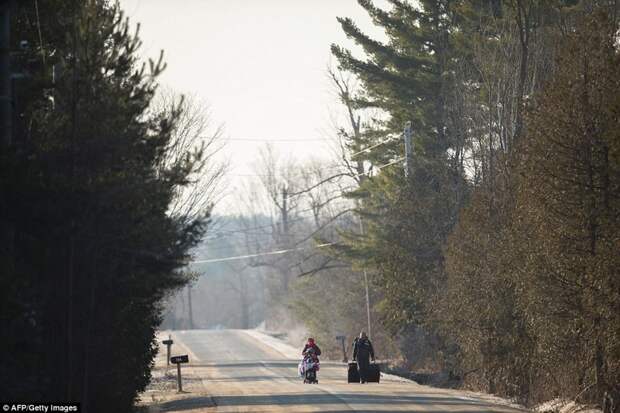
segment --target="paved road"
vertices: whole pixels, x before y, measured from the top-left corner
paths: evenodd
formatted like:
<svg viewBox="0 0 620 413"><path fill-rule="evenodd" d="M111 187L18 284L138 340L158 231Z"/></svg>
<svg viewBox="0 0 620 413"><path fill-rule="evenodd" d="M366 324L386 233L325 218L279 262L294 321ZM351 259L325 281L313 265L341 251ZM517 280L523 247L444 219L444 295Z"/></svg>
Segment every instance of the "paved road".
<svg viewBox="0 0 620 413"><path fill-rule="evenodd" d="M298 360L290 348L269 344L254 333L237 330L223 330L217 331L193 330L174 333L174 340L183 344L190 354L191 365L202 371L203 382L218 407L200 409L200 400L177 406L180 411L253 412L400 412L404 411L434 413L442 412L465 413L498 412L515 413L520 411L498 405L449 390L435 389L395 378L383 377L381 384L346 384L346 366L341 363L322 362L319 374L319 384L303 384L297 373Z"/></svg>

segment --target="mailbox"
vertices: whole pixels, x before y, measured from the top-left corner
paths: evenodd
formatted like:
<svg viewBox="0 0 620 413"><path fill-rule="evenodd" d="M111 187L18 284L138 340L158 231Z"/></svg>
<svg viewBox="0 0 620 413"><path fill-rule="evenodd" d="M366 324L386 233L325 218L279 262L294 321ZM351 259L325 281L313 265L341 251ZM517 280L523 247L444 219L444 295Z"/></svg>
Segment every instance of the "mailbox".
<svg viewBox="0 0 620 413"><path fill-rule="evenodd" d="M184 363L188 363L188 355L182 355L178 356L174 356L170 358L171 363L176 364Z"/></svg>

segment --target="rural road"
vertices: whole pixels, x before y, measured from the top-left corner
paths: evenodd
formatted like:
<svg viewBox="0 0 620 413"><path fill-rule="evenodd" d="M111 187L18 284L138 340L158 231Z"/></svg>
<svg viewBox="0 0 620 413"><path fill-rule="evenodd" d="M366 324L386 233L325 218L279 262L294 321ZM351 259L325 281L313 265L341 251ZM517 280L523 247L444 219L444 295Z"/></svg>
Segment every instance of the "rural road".
<svg viewBox="0 0 620 413"><path fill-rule="evenodd" d="M173 339L189 352L190 366L203 372L201 378L212 399L217 406L212 408L204 397L190 398L166 404L165 411L200 412L375 412L423 412L427 413L450 412L457 413L508 412L515 413L521 411L510 407L494 404L490 401L454 391L423 386L391 376L383 376L380 384L346 384L346 365L335 362L322 362L319 374L319 384L303 384L297 373L298 355L299 349L295 349L257 331L231 330L191 330L173 332Z"/></svg>

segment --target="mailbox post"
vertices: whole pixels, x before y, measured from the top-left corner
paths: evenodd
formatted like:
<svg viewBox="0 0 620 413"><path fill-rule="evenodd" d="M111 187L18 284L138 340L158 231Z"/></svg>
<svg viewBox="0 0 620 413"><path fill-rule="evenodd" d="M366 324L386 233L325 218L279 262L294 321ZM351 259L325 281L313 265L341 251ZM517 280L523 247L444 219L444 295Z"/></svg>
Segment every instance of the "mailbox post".
<svg viewBox="0 0 620 413"><path fill-rule="evenodd" d="M337 337L336 335L336 340L340 341L343 354L343 362L348 362L348 358L346 353L345 342L346 337L343 335L338 335Z"/></svg>
<svg viewBox="0 0 620 413"><path fill-rule="evenodd" d="M177 365L177 376L178 392L180 393L183 391L182 388L181 363L188 363L188 355L181 355L179 356L174 356L169 359L172 363Z"/></svg>
<svg viewBox="0 0 620 413"><path fill-rule="evenodd" d="M170 334L167 340L163 340L162 343L163 344L167 346L167 365L171 364L170 363L171 351L171 346L173 343L173 339L172 341L171 336Z"/></svg>

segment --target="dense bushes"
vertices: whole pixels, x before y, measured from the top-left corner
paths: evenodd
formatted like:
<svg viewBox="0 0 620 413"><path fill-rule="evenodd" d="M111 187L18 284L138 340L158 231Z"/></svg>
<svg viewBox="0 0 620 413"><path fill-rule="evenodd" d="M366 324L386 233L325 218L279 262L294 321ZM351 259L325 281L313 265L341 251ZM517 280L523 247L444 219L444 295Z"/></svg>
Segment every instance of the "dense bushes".
<svg viewBox="0 0 620 413"><path fill-rule="evenodd" d="M377 304L386 326L404 338L419 330L428 338L412 349L413 340L401 342L412 366L441 369L460 377L464 385L515 397L527 403L560 397L601 404L606 397L619 405L620 279L618 260L620 190L619 127L619 67L617 5L609 2L523 2L421 1L420 7L394 0L390 11L379 10L369 1L359 1L388 36L385 44L366 37L349 19L341 20L345 33L365 49L363 60L336 45L332 49L343 69L355 73L363 84L354 101L358 110L381 109L388 120L370 119L366 126L374 131L374 143L400 133L406 121L412 121L414 150L409 177L404 179L400 170L386 169L367 181L353 195L362 200L361 213L368 222L368 234L362 239L349 237L350 260L369 264L382 301ZM400 156L400 148L388 143L375 148L365 161L379 166Z"/></svg>

